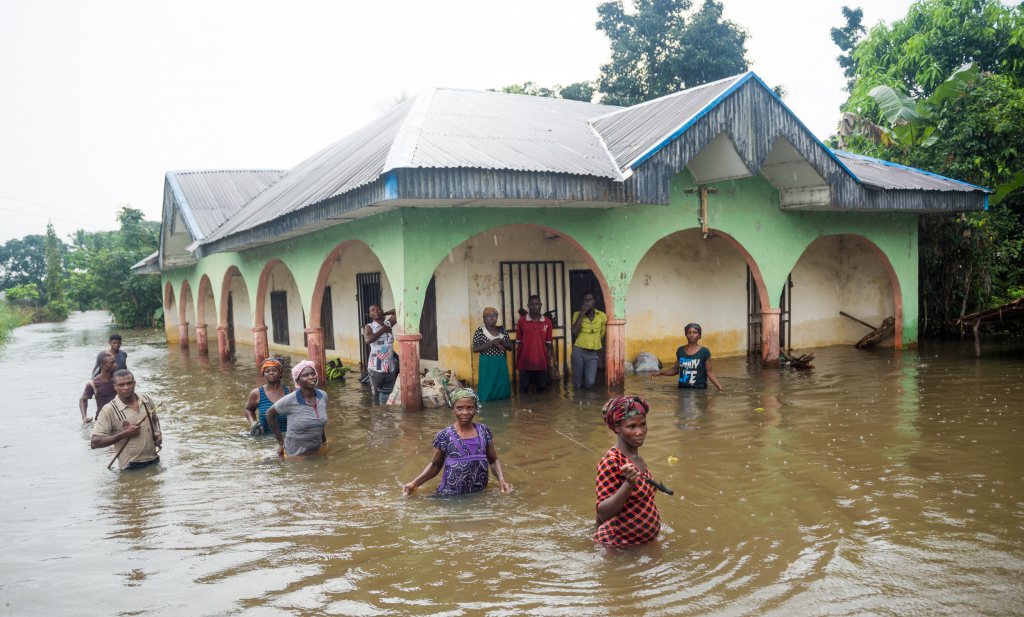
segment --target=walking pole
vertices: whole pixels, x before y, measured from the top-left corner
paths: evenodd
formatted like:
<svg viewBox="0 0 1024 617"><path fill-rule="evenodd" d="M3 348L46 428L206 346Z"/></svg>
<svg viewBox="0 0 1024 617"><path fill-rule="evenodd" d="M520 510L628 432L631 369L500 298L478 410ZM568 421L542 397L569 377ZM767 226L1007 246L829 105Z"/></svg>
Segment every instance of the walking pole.
<svg viewBox="0 0 1024 617"><path fill-rule="evenodd" d="M117 451L115 455L107 465L107 469L111 468L113 464L118 458L127 445L130 438L126 438L121 446ZM146 416L136 424L132 425L137 427L141 426L143 422L149 420L151 411L147 407ZM164 403L160 402L152 411L153 413Z"/></svg>
<svg viewBox="0 0 1024 617"><path fill-rule="evenodd" d="M644 481L648 483L656 489L670 495L674 495L674 491L670 489L662 483L652 478L641 476ZM592 448L555 429L555 432L572 442L600 456L601 454Z"/></svg>

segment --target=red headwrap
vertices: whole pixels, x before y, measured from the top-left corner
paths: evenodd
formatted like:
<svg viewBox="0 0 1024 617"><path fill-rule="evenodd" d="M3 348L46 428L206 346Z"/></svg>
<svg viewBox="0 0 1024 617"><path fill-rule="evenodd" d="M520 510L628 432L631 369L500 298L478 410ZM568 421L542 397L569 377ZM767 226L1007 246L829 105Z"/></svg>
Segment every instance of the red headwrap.
<svg viewBox="0 0 1024 617"><path fill-rule="evenodd" d="M602 408L603 417L607 426L612 429L627 418L637 415L646 415L649 411L649 407L645 400L639 396L634 395L630 396L622 396L609 399Z"/></svg>
<svg viewBox="0 0 1024 617"><path fill-rule="evenodd" d="M283 367L282 363L278 360L274 358L269 358L263 362L260 367L260 373L264 370L269 366L276 366L278 369L283 371Z"/></svg>

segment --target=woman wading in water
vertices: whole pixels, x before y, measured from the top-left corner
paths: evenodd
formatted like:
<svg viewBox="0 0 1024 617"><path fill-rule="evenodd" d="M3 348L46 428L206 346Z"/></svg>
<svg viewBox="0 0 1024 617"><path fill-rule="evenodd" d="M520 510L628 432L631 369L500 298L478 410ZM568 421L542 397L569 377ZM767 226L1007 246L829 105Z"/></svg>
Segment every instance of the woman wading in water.
<svg viewBox="0 0 1024 617"><path fill-rule="evenodd" d="M299 456L317 452L327 440L324 427L327 422L327 394L323 391L315 388L318 380L314 362L306 360L292 368L292 375L298 390L284 396L273 404L266 413L267 421L278 442L280 455ZM287 433L282 435L277 420L279 415L287 416Z"/></svg>
<svg viewBox="0 0 1024 617"><path fill-rule="evenodd" d="M626 546L646 543L654 539L660 531L660 514L654 499L655 490L649 470L639 451L646 438L648 405L640 396L622 396L608 400L602 410L605 423L617 436L617 444L607 451L598 466L596 482L596 520L598 527L593 537L594 541L607 546Z"/></svg>
<svg viewBox="0 0 1024 617"><path fill-rule="evenodd" d="M416 478L403 486L403 495L410 495L422 484L435 476L443 469L444 473L437 491L438 495L456 495L483 491L489 482L488 465L497 479L502 492L509 492L513 488L506 482L493 442L493 435L485 424L472 422L480 409L479 397L470 389L462 388L454 391L450 397L455 417L455 423L440 431L433 441L434 451L432 460Z"/></svg>

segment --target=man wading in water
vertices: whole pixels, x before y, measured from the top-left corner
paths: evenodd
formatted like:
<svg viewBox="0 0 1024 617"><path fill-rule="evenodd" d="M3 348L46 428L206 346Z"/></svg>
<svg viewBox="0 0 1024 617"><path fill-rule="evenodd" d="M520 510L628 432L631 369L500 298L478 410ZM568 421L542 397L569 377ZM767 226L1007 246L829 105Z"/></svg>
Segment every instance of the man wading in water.
<svg viewBox="0 0 1024 617"><path fill-rule="evenodd" d="M79 406L82 417L83 425L93 420L88 415L88 400L95 395L96 403L96 413L94 417L98 418L101 409L108 403L115 398L116 394L113 383L113 376L116 370L116 358L110 351L99 352L97 359L97 364L100 368L98 375L86 383L84 391L79 400Z"/></svg>
<svg viewBox="0 0 1024 617"><path fill-rule="evenodd" d="M148 395L135 395L135 378L129 370L119 370L114 373L114 387L118 396L102 408L93 429L90 444L92 449L109 447L127 440L117 458L121 470L129 470L149 466L160 461L156 450L162 443L162 435L159 420L155 414L156 405Z"/></svg>

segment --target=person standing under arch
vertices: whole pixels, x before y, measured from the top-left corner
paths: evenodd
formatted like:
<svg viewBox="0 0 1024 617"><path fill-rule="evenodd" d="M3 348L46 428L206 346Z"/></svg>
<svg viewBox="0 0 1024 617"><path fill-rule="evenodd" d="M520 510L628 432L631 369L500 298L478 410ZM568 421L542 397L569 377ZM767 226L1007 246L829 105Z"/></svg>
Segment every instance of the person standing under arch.
<svg viewBox="0 0 1024 617"><path fill-rule="evenodd" d="M384 312L378 304L374 304L369 307L369 314L371 321L364 326L363 332L364 340L370 347L367 370L369 375L373 397L377 402L386 403L394 387L397 378L398 368L397 357L394 351L394 336L392 332L392 319L396 314L395 308Z"/></svg>
<svg viewBox="0 0 1024 617"><path fill-rule="evenodd" d="M519 318L516 327L516 343L518 347L516 360L520 393L528 392L532 383L536 392L543 392L549 383L549 365L553 352L553 324L550 318L542 315L540 311L542 304L539 295L531 295L528 299L528 313Z"/></svg>
<svg viewBox="0 0 1024 617"><path fill-rule="evenodd" d="M571 363L574 388L577 392L584 388L592 390L595 386L598 367L600 360L600 352L603 347L606 331L607 317L605 313L595 308L595 298L592 292L583 293L580 310L572 315L571 329L573 344Z"/></svg>

